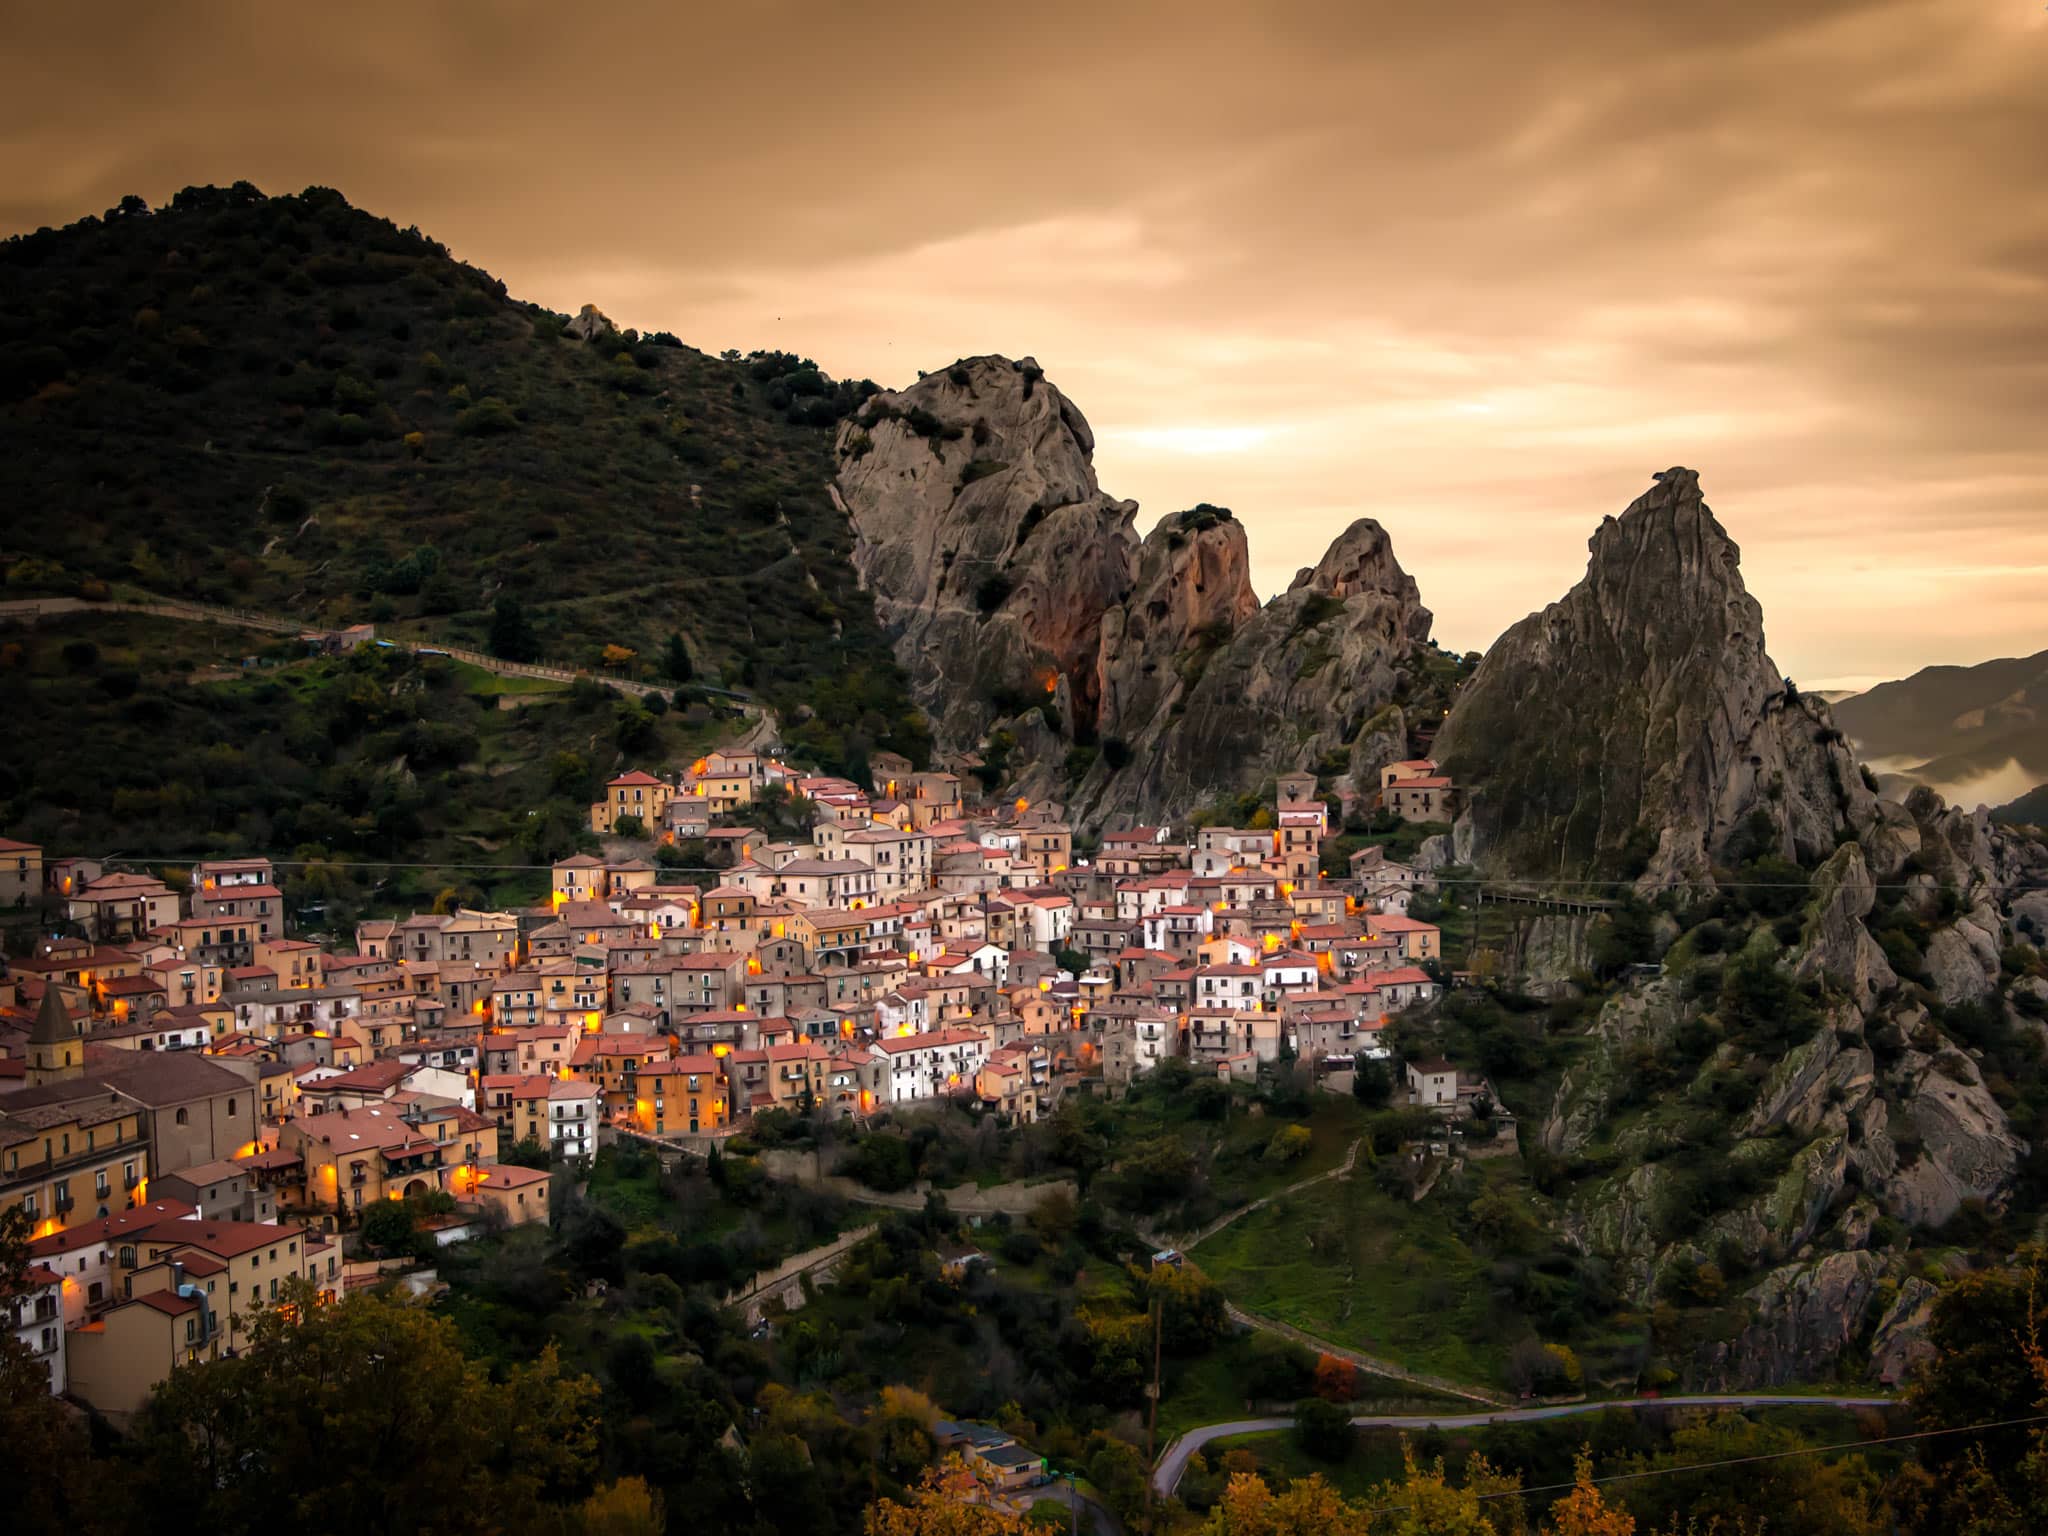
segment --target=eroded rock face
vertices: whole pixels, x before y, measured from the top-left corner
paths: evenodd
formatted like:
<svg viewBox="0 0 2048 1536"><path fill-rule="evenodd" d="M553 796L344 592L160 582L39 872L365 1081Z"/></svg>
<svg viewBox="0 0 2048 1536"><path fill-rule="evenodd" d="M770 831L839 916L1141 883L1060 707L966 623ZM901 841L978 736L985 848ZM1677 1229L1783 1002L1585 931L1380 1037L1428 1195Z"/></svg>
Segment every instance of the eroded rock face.
<svg viewBox="0 0 2048 1536"><path fill-rule="evenodd" d="M1131 767L1113 774L1105 761L1075 795L1100 821L1127 817L1176 817L1220 795L1252 789L1268 777L1342 757L1338 789L1375 783L1379 766L1408 756L1408 722L1393 701L1432 625L1415 583L1399 564L1383 527L1361 518L1341 534L1322 559L1267 605L1239 614L1236 622L1184 630L1185 642L1170 658L1155 644L1140 663L1167 685L1161 691L1123 690L1102 717L1103 734L1128 744ZM1112 659L1105 628L1105 660Z"/></svg>
<svg viewBox="0 0 2048 1536"><path fill-rule="evenodd" d="M1871 1368L1879 1383L1891 1389L1904 1385L1919 1368L1935 1357L1937 1350L1928 1332L1939 1291L1928 1280L1912 1275L1901 1282L1892 1301L1875 1327L1870 1344Z"/></svg>
<svg viewBox="0 0 2048 1536"><path fill-rule="evenodd" d="M1104 614L1129 591L1138 542L1132 525L1137 506L1103 495L1093 475L1093 433L1079 410L1045 380L1033 361L980 356L926 377L906 390L878 395L839 431L837 488L854 530L854 563L911 681L914 696L947 746L971 746L1004 710L1048 698L1065 682L1068 708L1092 720L1097 704L1096 663Z"/></svg>
<svg viewBox="0 0 2048 1536"><path fill-rule="evenodd" d="M1845 990L1859 1010L1866 1010L1899 982L1882 949L1863 922L1875 904L1876 891L1861 846L1852 842L1843 845L1813 876L1814 907L1804 933L1804 950L1794 970L1799 978L1821 977Z"/></svg>
<svg viewBox="0 0 2048 1536"><path fill-rule="evenodd" d="M1877 1256L1861 1251L1832 1253L1818 1260L1774 1269L1747 1293L1755 1308L1754 1319L1733 1342L1711 1346L1702 1355L1699 1385L1706 1390L1781 1385L1829 1374L1837 1358L1860 1332L1864 1313L1885 1266Z"/></svg>
<svg viewBox="0 0 2048 1536"><path fill-rule="evenodd" d="M1227 512L1205 507L1167 517L1146 537L1138 555L1136 580L1123 601L1105 613L1096 664L1102 734L1156 751L1156 735L1184 710L1191 677L1199 676L1188 660L1193 654L1225 644L1260 607L1249 581L1249 552L1243 527Z"/></svg>
<svg viewBox="0 0 2048 1536"><path fill-rule="evenodd" d="M1093 435L1078 409L1047 382L1031 359L969 358L902 391L878 396L840 430L835 488L855 533L854 562L943 748L972 748L994 727L1018 742L1009 767L1017 789L1033 798L1057 797L1082 824L1177 818L1202 803L1338 756L1362 776L1408 753L1407 721L1391 703L1431 622L1378 523L1356 521L1292 587L1261 608L1250 586L1244 530L1227 511L1204 505L1168 518L1140 543L1134 530L1135 504L1104 495L1092 472ZM1061 777L1069 746L1092 739L1102 744L1094 766L1076 786ZM1059 715L1058 733L1034 723L1046 703Z"/></svg>
<svg viewBox="0 0 2048 1536"><path fill-rule="evenodd" d="M1761 609L1741 582L1738 549L1704 503L1695 472L1677 467L1593 535L1587 576L1562 599L1508 630L1464 687L1437 742L1437 758L1467 789L1473 853L1484 868L1528 876L1590 872L1641 875L1648 890L1707 877L1711 859L1751 817L1760 815L1780 853L1812 859L1827 855L1844 825L1874 817L1874 802L1822 700L1793 691L1765 651Z"/></svg>
<svg viewBox="0 0 2048 1536"><path fill-rule="evenodd" d="M1986 1086L1974 1062L1952 1046L1933 1057L1909 1050L1887 1075L1886 1092L1891 1111L1882 1130L1894 1147L1904 1140L1918 1151L1886 1174L1875 1190L1888 1212L1916 1226L1937 1227L1953 1217L1966 1200L1991 1200L2008 1188L2028 1145L2011 1131L2008 1119Z"/></svg>

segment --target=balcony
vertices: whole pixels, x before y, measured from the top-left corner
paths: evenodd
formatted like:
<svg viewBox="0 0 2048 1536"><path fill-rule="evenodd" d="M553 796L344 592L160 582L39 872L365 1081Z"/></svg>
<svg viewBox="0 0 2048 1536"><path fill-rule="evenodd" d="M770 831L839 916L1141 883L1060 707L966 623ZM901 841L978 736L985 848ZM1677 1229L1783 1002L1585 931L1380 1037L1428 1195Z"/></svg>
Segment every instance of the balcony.
<svg viewBox="0 0 2048 1536"><path fill-rule="evenodd" d="M58 1192L53 1197L52 1203L53 1211L61 1215L70 1211L75 1208L75 1198L69 1192Z"/></svg>

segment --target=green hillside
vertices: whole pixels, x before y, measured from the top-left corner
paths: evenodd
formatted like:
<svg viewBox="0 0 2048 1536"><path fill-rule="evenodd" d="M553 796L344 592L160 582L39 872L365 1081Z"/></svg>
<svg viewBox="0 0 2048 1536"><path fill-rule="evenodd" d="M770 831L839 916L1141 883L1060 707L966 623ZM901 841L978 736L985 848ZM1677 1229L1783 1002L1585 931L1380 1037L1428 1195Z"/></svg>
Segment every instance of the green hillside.
<svg viewBox="0 0 2048 1536"><path fill-rule="evenodd" d="M828 496L833 428L874 386L832 381L793 355L712 358L665 336L605 331L586 340L423 235L358 211L329 189L270 199L241 184L186 190L156 212L132 198L106 216L0 243L0 484L12 509L2 547L8 597L133 589L290 613L328 625L370 619L399 631L485 646L500 599L512 599L530 622L530 649L549 660L590 667L621 646L643 677L670 676L668 637L682 635L696 678L754 692L792 722L793 745L835 764L884 743L920 754L925 732L849 563L850 529Z"/></svg>
<svg viewBox="0 0 2048 1536"><path fill-rule="evenodd" d="M572 686L503 678L455 661L365 646L344 657L311 656L295 639L119 612L71 615L0 636L0 716L31 727L0 732L0 827L55 851L92 853L176 867L196 855L273 854L295 919L343 931L363 911L421 911L441 901L529 903L545 896L548 861L594 843L586 813L604 778L625 762L688 762L732 727L731 713L701 703L651 709L588 680Z"/></svg>

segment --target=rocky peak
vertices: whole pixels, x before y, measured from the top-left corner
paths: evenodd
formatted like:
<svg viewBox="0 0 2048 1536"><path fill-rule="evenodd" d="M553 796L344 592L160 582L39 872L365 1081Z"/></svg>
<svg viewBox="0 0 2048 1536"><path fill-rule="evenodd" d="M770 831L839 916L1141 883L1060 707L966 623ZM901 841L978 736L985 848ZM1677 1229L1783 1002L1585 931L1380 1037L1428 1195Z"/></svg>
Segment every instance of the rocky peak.
<svg viewBox="0 0 2048 1536"><path fill-rule="evenodd" d="M1094 437L1082 413L1046 380L1035 362L990 356L963 360L901 391L879 394L839 431L836 488L855 535L853 562L944 746L968 747L1006 710L1054 694L1090 725L1096 708L1096 667L1102 615L1129 590L1137 541L1132 525L1137 506L1101 494L1090 460Z"/></svg>
<svg viewBox="0 0 2048 1536"><path fill-rule="evenodd" d="M1246 532L1229 511L1205 504L1165 518L1141 543L1134 532L1135 504L1104 495L1094 477L1089 423L1030 359L967 358L901 391L877 395L840 431L835 492L850 516L857 569L943 748L966 749L1003 731L1007 773L1021 794L1059 798L1087 826L1117 817L1174 818L1221 794L1248 790L1277 774L1342 758L1372 767L1407 753L1406 723L1391 702L1431 621L1377 522L1358 520L1292 588L1261 609L1250 583ZM1079 783L1068 782L1073 746L1100 745Z"/></svg>
<svg viewBox="0 0 2048 1536"><path fill-rule="evenodd" d="M1823 701L1795 690L1765 651L1761 609L1741 581L1738 548L1703 500L1695 471L1673 467L1618 517L1605 518L1591 539L1587 574L1564 598L1510 628L1465 686L1437 742L1437 757L1470 791L1461 845L1491 871L1527 875L1589 872L1642 877L1651 887L1702 877L1739 827L1753 834L1761 823L1777 852L1816 860L1831 851L1844 827L1869 820L1874 804Z"/></svg>
<svg viewBox="0 0 2048 1536"><path fill-rule="evenodd" d="M1316 566L1303 568L1290 585L1289 592L1306 589L1342 600L1364 593L1390 597L1412 606L1419 604L1419 592L1413 579L1401 568L1393 553L1391 538L1377 521L1367 517L1355 520L1335 539ZM1417 639L1427 637L1426 627Z"/></svg>
<svg viewBox="0 0 2048 1536"><path fill-rule="evenodd" d="M1377 522L1361 518L1340 535L1320 562L1262 608L1249 603L1249 587L1232 579L1229 607L1212 609L1134 655L1115 626L1106 624L1102 732L1128 746L1131 766L1120 770L1105 759L1084 781L1074 797L1100 821L1115 817L1174 818L1221 796L1252 790L1278 773L1303 769L1327 771L1339 792L1372 780L1381 764L1409 755L1408 721L1393 699L1404 689L1432 619ZM1170 548L1179 530L1165 524L1153 534ZM1147 605L1143 577L1126 608ZM1241 534L1227 547L1243 560Z"/></svg>
<svg viewBox="0 0 2048 1536"><path fill-rule="evenodd" d="M1138 561L1138 576L1124 604L1131 618L1151 627L1162 627L1184 640L1211 628L1233 632L1261 606L1250 582L1248 541L1243 527L1228 510L1205 505L1166 517L1143 542Z"/></svg>

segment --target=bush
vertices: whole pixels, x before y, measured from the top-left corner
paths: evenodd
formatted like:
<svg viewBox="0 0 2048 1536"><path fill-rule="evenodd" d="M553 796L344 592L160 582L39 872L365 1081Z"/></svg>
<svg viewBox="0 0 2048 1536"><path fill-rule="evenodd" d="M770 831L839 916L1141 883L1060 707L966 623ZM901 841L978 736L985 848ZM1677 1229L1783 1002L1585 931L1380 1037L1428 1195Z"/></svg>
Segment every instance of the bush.
<svg viewBox="0 0 2048 1536"><path fill-rule="evenodd" d="M1264 1155L1266 1162L1283 1163L1297 1161L1308 1154L1313 1144L1313 1135L1305 1125L1288 1125L1277 1130L1267 1144Z"/></svg>
<svg viewBox="0 0 2048 1536"><path fill-rule="evenodd" d="M1313 1393L1315 1385L1315 1356L1305 1348L1289 1340L1264 1333L1255 1335L1251 1348L1252 1360L1243 1377L1243 1386L1247 1399L1254 1401L1296 1401Z"/></svg>
<svg viewBox="0 0 2048 1536"><path fill-rule="evenodd" d="M473 437L514 434L520 429L520 423L511 408L502 400L495 397L488 397L460 411L455 419L455 431L459 436Z"/></svg>

